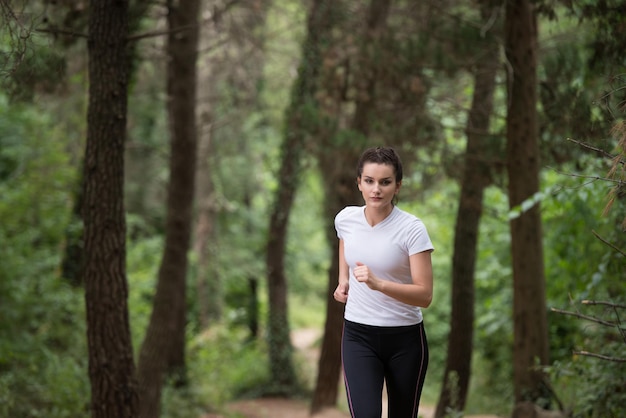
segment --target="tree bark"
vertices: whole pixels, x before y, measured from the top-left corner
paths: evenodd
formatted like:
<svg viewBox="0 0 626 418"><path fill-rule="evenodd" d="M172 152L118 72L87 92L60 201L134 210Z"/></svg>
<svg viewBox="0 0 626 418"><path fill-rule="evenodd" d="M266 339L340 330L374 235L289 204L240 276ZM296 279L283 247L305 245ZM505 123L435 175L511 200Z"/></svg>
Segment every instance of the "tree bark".
<svg viewBox="0 0 626 418"><path fill-rule="evenodd" d="M79 182L74 199L71 217L71 221L65 233L65 238L63 256L60 268L62 277L75 287L83 286L81 275L81 270L83 262L84 241L83 220L82 216L84 200L83 194L85 188L83 182L84 168L78 181ZM147 1L140 3L133 3L128 6L128 33L133 33L139 25L144 15L149 4ZM137 60L136 43L131 43L126 45L126 51L128 66L128 80L132 79L136 68L134 64ZM67 12L76 18L82 14L83 9L73 9ZM83 71L83 67L81 64L76 71ZM83 31L82 27L76 29L77 33ZM76 6L76 4L69 4L65 6ZM81 23L84 19L76 19ZM71 39L72 43L77 39ZM129 202L125 201L125 207Z"/></svg>
<svg viewBox="0 0 626 418"><path fill-rule="evenodd" d="M540 167L536 104L537 100L537 20L531 0L510 0L506 2L505 39L505 50L509 65L507 125L507 159L509 204L512 209L516 208L539 191L539 171ZM547 399L544 373L537 367L548 363L547 312L545 304L545 287L540 206L538 202L530 208L521 208L519 215L510 220L514 299L513 304L514 338L513 358L515 401Z"/></svg>
<svg viewBox="0 0 626 418"><path fill-rule="evenodd" d="M168 111L171 140L170 161L170 177L168 187L164 253L159 270L157 287L148 330L140 352L138 371L141 392L140 407L140 417L151 418L159 415L162 384L165 372L176 373L177 384L184 383L185 372L186 278L190 245L192 206L194 194L197 138L196 125L196 66L198 39L198 20L200 9L200 0L180 0L168 2L168 24L170 30L167 43L168 62L167 73Z"/></svg>
<svg viewBox="0 0 626 418"><path fill-rule="evenodd" d="M474 289L475 268L480 221L482 215L484 190L490 183L490 164L487 160L490 154L489 133L490 118L493 108L493 97L499 65L499 44L494 37L489 34L484 44L483 54L477 59L474 70L475 85L472 103L468 116L466 131L467 141L459 204L456 216L452 265L451 325L448 337L446 364L443 382L435 414L437 418L445 417L449 410L463 411L465 407L471 374L471 363L473 347L474 313L475 294ZM483 18L487 21L493 9L484 2L481 6Z"/></svg>
<svg viewBox="0 0 626 418"><path fill-rule="evenodd" d="M123 0L105 1L91 3L89 10L89 93L87 139L84 167L84 260L83 279L85 290L89 360L89 374L91 386L91 413L93 417L135 417L137 410L137 392L127 304L128 288L126 277L126 229L123 192L124 172L124 149L127 115L128 70L126 58L126 40L128 33L128 2Z"/></svg>

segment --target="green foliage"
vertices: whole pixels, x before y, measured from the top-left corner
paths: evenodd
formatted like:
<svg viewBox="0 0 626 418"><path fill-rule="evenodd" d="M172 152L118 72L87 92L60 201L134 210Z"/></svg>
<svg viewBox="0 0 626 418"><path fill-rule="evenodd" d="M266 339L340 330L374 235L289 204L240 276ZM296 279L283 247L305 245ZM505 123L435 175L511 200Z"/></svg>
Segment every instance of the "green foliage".
<svg viewBox="0 0 626 418"><path fill-rule="evenodd" d="M7 13L12 5L2 5L2 11L3 24L0 28L0 86L12 102L31 102L34 98L36 92L53 92L64 78L66 65L64 56L54 47L53 43L48 37L36 32L37 21L30 21L28 13L18 12L20 14Z"/></svg>
<svg viewBox="0 0 626 418"><path fill-rule="evenodd" d="M44 417L77 417L85 414L89 397L86 369L86 350L83 301L81 293L73 289L57 275L64 235L69 218L72 185L75 180L75 171L69 164L61 139L51 120L34 108L23 106L8 106L6 99L0 96L0 197L0 252L0 372L0 416Z"/></svg>
<svg viewBox="0 0 626 418"><path fill-rule="evenodd" d="M188 344L189 387L181 389L166 385L163 402L163 416L169 418L186 418L200 415L208 411L219 412L223 409L226 403L239 398L256 397L263 396L272 385L267 359L267 348L262 339L251 341L243 328L234 326L225 321L191 338Z"/></svg>
<svg viewBox="0 0 626 418"><path fill-rule="evenodd" d="M129 239L127 245L127 274L129 286L129 293L128 300L132 342L137 355L146 332L152 310L152 303L156 285L159 264L163 251L163 237L157 234L152 234L148 237L140 239ZM128 230L137 228L144 231L146 224L135 216L128 216Z"/></svg>
<svg viewBox="0 0 626 418"><path fill-rule="evenodd" d="M623 52L625 47L624 40L626 37L624 31L624 25L626 13L626 4L621 0L605 0L601 1L589 0L579 0L569 3L570 9L573 15L582 20L592 22L595 30L589 32L590 38L586 45L591 50L592 54L589 62L591 67L598 69L623 69L625 61Z"/></svg>
<svg viewBox="0 0 626 418"><path fill-rule="evenodd" d="M554 363L549 370L553 379L558 384L557 389L567 408L573 411L573 416L593 418L623 416L626 400L623 378L626 372L626 363L623 362L626 357L626 344L623 325L619 325L625 309L602 305L581 307L577 304L570 308L572 312L616 324L615 326L605 326L595 321L579 318L573 318L577 326L575 334L579 337L571 357ZM621 362L591 356L598 355L621 360ZM591 353L593 355L578 354L581 352Z"/></svg>

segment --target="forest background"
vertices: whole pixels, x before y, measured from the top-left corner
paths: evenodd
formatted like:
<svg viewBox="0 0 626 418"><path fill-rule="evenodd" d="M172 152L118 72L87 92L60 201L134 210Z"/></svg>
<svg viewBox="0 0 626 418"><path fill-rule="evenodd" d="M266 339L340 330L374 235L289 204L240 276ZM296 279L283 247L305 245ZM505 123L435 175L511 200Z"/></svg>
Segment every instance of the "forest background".
<svg viewBox="0 0 626 418"><path fill-rule="evenodd" d="M437 416L484 412L508 415L518 401L527 399L546 408L569 409L575 417L616 417L624 413L625 331L620 319L624 305L624 197L625 1L423 1L244 1L100 2L2 2L0 124L0 415L10 417L149 416L195 417L242 397L270 395L310 398L312 410L342 404L337 354L340 307L331 300L337 247L331 217L345 204L361 204L354 182L356 157L365 146L394 145L407 165L399 206L423 219L434 242L435 298L425 314L432 355L423 402L438 405ZM289 331L304 328L323 329L319 369L311 372L292 350ZM516 224L537 215L524 247L536 258L519 261L514 248ZM531 100L514 112L518 81L530 82ZM528 35L524 58L516 61L513 27ZM535 186L536 190L516 201L512 184ZM525 125L530 128L521 153L511 146ZM523 357L519 340L538 340ZM511 78L527 62L532 76ZM518 276L525 263L535 269L529 277ZM519 161L537 161L537 167L515 167ZM546 328L531 338L522 330ZM539 292L524 293L528 282ZM524 116L516 132L515 115Z"/></svg>

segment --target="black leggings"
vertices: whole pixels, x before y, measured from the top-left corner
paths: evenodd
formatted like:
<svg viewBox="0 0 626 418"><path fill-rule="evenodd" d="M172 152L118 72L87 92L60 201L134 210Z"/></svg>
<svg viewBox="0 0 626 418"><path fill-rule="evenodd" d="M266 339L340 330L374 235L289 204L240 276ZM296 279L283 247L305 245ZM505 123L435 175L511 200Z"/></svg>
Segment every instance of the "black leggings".
<svg viewBox="0 0 626 418"><path fill-rule="evenodd" d="M411 326L383 327L364 325L345 320L344 325L342 343L342 362L348 404L352 418L380 418L382 414L382 396L383 382L386 382L388 399L388 418L417 418L420 398L428 363L428 345L423 323Z"/></svg>

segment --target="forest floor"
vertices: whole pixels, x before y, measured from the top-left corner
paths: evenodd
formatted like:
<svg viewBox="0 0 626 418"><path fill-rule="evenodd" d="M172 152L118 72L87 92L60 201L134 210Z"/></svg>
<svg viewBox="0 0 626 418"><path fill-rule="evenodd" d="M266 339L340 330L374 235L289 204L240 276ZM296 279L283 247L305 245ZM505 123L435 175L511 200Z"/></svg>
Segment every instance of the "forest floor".
<svg viewBox="0 0 626 418"><path fill-rule="evenodd" d="M227 405L227 412L245 418L350 418L350 414L339 408L328 408L311 416L309 409L310 404L306 400L278 398L260 398L235 401ZM292 332L293 345L301 356L310 364L313 371L317 364L319 349L316 344L321 336L321 331L316 329L301 329ZM424 418L433 418L435 406L424 405L419 408L419 417ZM465 418L500 418L495 415L469 415ZM207 414L201 418L226 418L225 416L217 414ZM382 418L386 418L386 408L383 403L383 414Z"/></svg>

